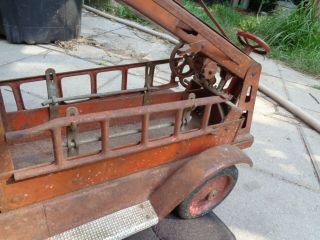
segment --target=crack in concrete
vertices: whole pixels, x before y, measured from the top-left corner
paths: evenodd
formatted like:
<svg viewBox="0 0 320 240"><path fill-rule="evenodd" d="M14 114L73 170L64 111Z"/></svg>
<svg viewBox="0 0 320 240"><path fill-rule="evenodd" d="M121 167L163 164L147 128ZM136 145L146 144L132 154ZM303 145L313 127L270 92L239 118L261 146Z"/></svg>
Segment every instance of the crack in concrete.
<svg viewBox="0 0 320 240"><path fill-rule="evenodd" d="M52 50L48 49L40 53L28 56L15 60L12 61L4 64L1 64L0 67L2 67L18 62L20 62L29 58L36 57L34 56L39 56L44 54L45 55L49 54L51 51ZM41 46L40 48L42 48Z"/></svg>
<svg viewBox="0 0 320 240"><path fill-rule="evenodd" d="M316 103L320 104L320 102L312 93L308 93L316 102Z"/></svg>
<svg viewBox="0 0 320 240"><path fill-rule="evenodd" d="M299 135L303 142L307 153L310 159L311 164L314 171L314 175L317 181L319 186L320 186L320 169L317 162L316 161L313 156L313 154L310 146L303 131L301 126L299 125L296 126L296 127L299 133ZM292 101L290 94L288 90L284 79L282 75L282 72L280 71L281 80L283 84L286 96L289 101ZM276 62L278 69L280 69L278 66L278 62L277 64Z"/></svg>
<svg viewBox="0 0 320 240"><path fill-rule="evenodd" d="M275 179L285 182L289 184L294 185L298 187L300 187L313 192L316 193L320 193L320 189L315 189L311 187L303 185L303 184L287 179L280 175L276 174L273 173L263 169L257 168L249 168L251 169L265 175L270 176Z"/></svg>

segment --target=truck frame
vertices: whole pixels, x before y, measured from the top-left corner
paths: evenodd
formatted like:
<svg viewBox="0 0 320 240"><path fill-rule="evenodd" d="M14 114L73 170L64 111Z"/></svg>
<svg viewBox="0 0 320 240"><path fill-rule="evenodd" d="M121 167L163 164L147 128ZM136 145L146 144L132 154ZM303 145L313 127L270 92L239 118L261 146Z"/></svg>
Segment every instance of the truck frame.
<svg viewBox="0 0 320 240"><path fill-rule="evenodd" d="M223 31L219 33L187 11L179 1L167 0L122 0L121 3L128 5L178 38L181 42L173 49L170 59L61 73L56 73L54 69L48 69L44 75L10 80L1 80L0 86L12 92L14 110L9 111L3 90L0 95L0 239L81 239L81 234L93 239L122 239L153 225L174 210L181 218L195 218L207 213L220 203L231 191L237 180L236 164L244 163L252 166L252 160L240 150L252 146L253 140L250 130L261 70L261 66L248 55L252 52L265 54L271 49L261 39L249 33L241 32L237 34L244 50L238 49L227 37ZM64 81L69 78L80 78L86 75L90 80L90 94L77 96L64 96ZM34 108L30 108L21 88L29 84L45 84L48 99ZM99 81L107 79L108 74L119 74L119 89L99 93ZM155 80L155 73L160 66L170 70L172 76L161 84ZM131 84L129 72L143 69L144 75L138 83ZM92 231L92 227L100 229L100 235Z"/></svg>

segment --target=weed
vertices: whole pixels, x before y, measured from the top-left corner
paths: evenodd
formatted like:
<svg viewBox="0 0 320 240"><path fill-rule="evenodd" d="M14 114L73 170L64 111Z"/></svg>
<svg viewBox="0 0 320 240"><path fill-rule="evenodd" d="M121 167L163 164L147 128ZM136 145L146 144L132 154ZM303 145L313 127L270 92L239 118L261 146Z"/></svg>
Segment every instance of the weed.
<svg viewBox="0 0 320 240"><path fill-rule="evenodd" d="M270 44L273 50L270 54L272 58L281 60L295 69L320 76L320 22L316 15L316 8L310 3L302 3L305 5L300 5L297 9L289 14L277 13L271 16L261 16L257 17L252 15L242 14L236 11L228 5L214 4L209 7L211 11L225 30L234 43L238 44L236 35L237 31L249 31L263 38L266 42ZM147 25L147 21L145 20L125 6L113 6L110 1L102 0L85 0L96 7L122 17L127 18ZM214 28L215 26L200 6L192 0L184 0L184 6L196 16Z"/></svg>

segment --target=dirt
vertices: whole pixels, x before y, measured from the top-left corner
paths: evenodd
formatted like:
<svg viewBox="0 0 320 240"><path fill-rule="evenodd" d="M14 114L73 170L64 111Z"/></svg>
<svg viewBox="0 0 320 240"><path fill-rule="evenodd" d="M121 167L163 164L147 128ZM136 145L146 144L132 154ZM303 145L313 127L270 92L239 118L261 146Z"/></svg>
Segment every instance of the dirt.
<svg viewBox="0 0 320 240"><path fill-rule="evenodd" d="M54 44L58 47L62 48L63 49L73 51L71 50L76 50L79 45L86 45L98 47L103 47L98 43L97 43L95 39L89 37L85 37L81 36L81 37L67 41L56 41Z"/></svg>

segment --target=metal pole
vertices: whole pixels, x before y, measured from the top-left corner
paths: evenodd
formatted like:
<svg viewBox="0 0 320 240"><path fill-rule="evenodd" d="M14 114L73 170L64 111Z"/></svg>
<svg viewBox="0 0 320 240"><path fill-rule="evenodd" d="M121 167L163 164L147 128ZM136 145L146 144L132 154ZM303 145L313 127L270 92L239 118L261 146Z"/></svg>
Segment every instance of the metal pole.
<svg viewBox="0 0 320 240"><path fill-rule="evenodd" d="M264 84L260 83L259 86L259 90L266 95L278 103L286 109L304 122L315 130L320 133L320 123L319 121L296 105L284 98L265 86Z"/></svg>
<svg viewBox="0 0 320 240"><path fill-rule="evenodd" d="M161 38L166 40L174 44L178 44L179 42L177 39L167 34L158 32L159 31L155 31L147 27L145 27L137 23L111 15L86 5L82 6L87 10L105 18L107 18L120 23L147 33Z"/></svg>

